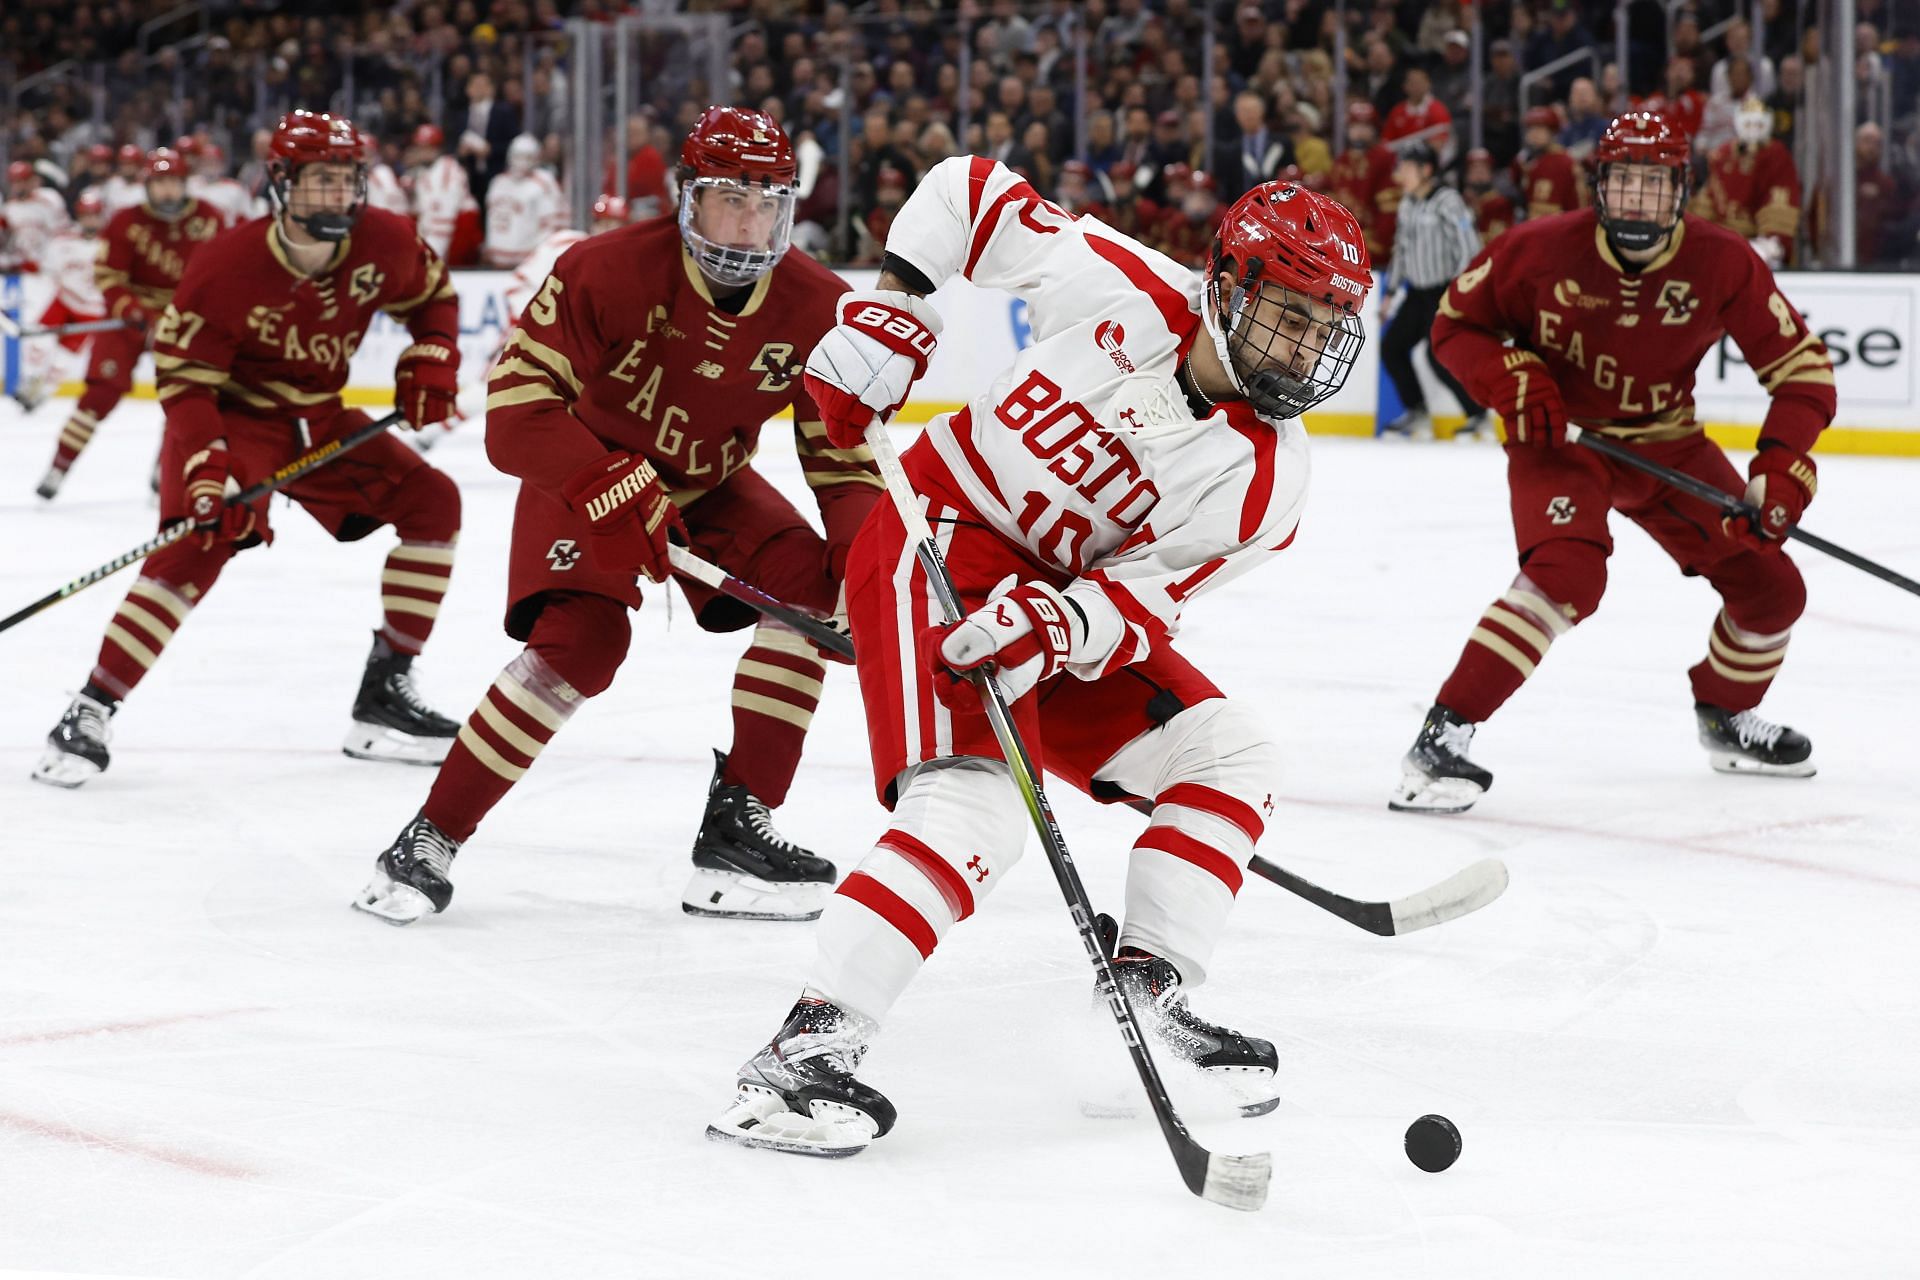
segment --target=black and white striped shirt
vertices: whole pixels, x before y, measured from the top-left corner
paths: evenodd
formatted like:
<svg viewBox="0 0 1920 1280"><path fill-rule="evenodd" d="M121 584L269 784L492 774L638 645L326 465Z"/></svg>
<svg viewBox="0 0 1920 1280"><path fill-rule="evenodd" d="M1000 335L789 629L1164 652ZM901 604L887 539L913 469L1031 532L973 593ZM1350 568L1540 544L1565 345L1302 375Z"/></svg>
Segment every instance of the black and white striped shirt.
<svg viewBox="0 0 1920 1280"><path fill-rule="evenodd" d="M1415 288L1428 289L1443 287L1464 270L1481 248L1473 214L1457 190L1439 183L1425 196L1405 195L1398 207L1392 266L1393 277Z"/></svg>

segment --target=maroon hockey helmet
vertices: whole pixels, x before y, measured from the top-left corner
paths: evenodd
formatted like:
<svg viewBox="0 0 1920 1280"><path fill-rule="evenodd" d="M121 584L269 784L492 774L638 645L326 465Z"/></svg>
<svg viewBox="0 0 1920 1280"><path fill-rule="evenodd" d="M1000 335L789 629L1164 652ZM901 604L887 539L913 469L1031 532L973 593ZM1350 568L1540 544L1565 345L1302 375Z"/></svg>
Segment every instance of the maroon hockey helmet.
<svg viewBox="0 0 1920 1280"><path fill-rule="evenodd" d="M138 146L134 144L124 144L117 149L116 156L116 164L122 167L139 166L144 168L147 158L146 153Z"/></svg>
<svg viewBox="0 0 1920 1280"><path fill-rule="evenodd" d="M591 221L595 224L604 221L612 221L625 226L630 220L630 208L627 202L616 195L602 194L596 198L591 208Z"/></svg>
<svg viewBox="0 0 1920 1280"><path fill-rule="evenodd" d="M143 177L147 187L146 205L164 218L171 218L181 212L187 205L186 189L184 183L188 173L188 166L182 157L170 148L161 147L145 157L145 171ZM152 184L155 178L175 180L171 198L163 199L156 198Z"/></svg>
<svg viewBox="0 0 1920 1280"><path fill-rule="evenodd" d="M97 166L108 167L113 163L114 155L113 147L104 143L97 143L87 147L85 153L89 162Z"/></svg>
<svg viewBox="0 0 1920 1280"><path fill-rule="evenodd" d="M796 196L797 161L790 141L777 122L763 112L738 107L714 106L702 114L684 143L676 173L681 186L679 220L682 239L703 274L718 284L736 287L749 284L771 271L789 249Z"/></svg>
<svg viewBox="0 0 1920 1280"><path fill-rule="evenodd" d="M281 212L318 240L343 241L366 204L367 181L360 134L347 117L296 109L282 116L274 130L270 145L268 190ZM351 201L345 210L323 208L296 212L292 206L293 189L303 168L313 165L346 166L351 170Z"/></svg>
<svg viewBox="0 0 1920 1280"><path fill-rule="evenodd" d="M1354 216L1336 201L1293 182L1269 181L1251 189L1228 209L1209 258L1203 319L1222 361L1248 401L1265 417L1292 418L1336 393L1349 376L1364 339L1359 315L1373 282L1363 232Z"/></svg>
<svg viewBox="0 0 1920 1280"><path fill-rule="evenodd" d="M181 156L169 147L157 149L145 158L145 177L172 176L183 178L187 175L187 168Z"/></svg>
<svg viewBox="0 0 1920 1280"><path fill-rule="evenodd" d="M1691 149L1687 136L1656 111L1633 111L1615 117L1595 145L1591 158L1595 176L1594 194L1597 216L1610 241L1618 248L1637 251L1656 247L1671 233L1683 217L1691 185Z"/></svg>
<svg viewBox="0 0 1920 1280"><path fill-rule="evenodd" d="M1363 124L1373 127L1377 127L1379 120L1378 110L1371 102L1364 99L1359 99L1348 103L1346 117L1349 124Z"/></svg>
<svg viewBox="0 0 1920 1280"><path fill-rule="evenodd" d="M1553 106L1543 105L1530 108L1523 115L1523 128L1528 129L1540 127L1556 132L1562 127L1561 118Z"/></svg>

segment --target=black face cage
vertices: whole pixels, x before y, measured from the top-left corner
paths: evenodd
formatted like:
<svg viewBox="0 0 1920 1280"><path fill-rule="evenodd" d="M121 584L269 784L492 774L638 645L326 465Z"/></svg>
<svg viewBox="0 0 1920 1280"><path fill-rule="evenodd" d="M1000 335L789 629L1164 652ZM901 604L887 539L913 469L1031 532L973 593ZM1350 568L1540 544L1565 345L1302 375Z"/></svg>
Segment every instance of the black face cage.
<svg viewBox="0 0 1920 1280"><path fill-rule="evenodd" d="M1684 214L1691 192L1691 169L1686 164L1656 165L1651 162L1630 160L1600 163L1595 169L1594 202L1598 219L1613 243L1627 250L1645 250L1657 244L1678 226ZM1609 174L1616 165L1631 165L1637 168L1663 168L1671 173L1675 200L1672 214L1665 222L1620 216L1609 208L1605 192Z"/></svg>
<svg viewBox="0 0 1920 1280"><path fill-rule="evenodd" d="M290 201L291 188L300 167L280 159L270 163L268 174L268 189L271 206L278 212L283 212L295 220L311 235L320 240L339 241L349 234L361 211L366 207L368 192L368 168L364 162L355 162L354 200L344 212L323 211L304 214L292 209Z"/></svg>
<svg viewBox="0 0 1920 1280"><path fill-rule="evenodd" d="M1365 338L1358 315L1337 311L1301 292L1272 283L1258 284L1259 262L1254 262L1232 292L1220 316L1233 376L1251 406L1265 418L1292 419L1336 393L1349 377Z"/></svg>

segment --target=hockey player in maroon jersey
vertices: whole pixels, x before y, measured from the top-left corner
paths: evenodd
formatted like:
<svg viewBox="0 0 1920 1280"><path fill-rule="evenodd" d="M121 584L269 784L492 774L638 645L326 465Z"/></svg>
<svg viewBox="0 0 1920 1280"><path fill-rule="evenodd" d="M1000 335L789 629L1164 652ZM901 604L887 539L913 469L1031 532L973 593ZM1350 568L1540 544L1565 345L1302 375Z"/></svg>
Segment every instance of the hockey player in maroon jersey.
<svg viewBox="0 0 1920 1280"><path fill-rule="evenodd" d="M400 925L448 907L452 857L582 702L608 688L631 642L628 613L643 601L638 579L666 581L668 532L682 523L693 552L786 601L827 615L834 611L850 542L882 490L865 447L832 446L799 377L805 354L830 327L845 283L801 252L789 252L796 166L791 144L772 118L756 111L714 106L701 117L680 155L680 210L593 238L566 251L521 316L490 376L486 432L490 458L521 481L512 536L505 630L528 647L506 667L468 720L419 813L377 859L375 877L354 905ZM732 750L718 757L682 906L690 914L761 919L812 919L836 877L833 865L782 837L769 818L790 787L826 671L820 654L799 635L696 583L679 580L702 628L723 632L759 624L734 676ZM801 465L819 508L825 539L750 465L765 420L791 407Z"/></svg>
<svg viewBox="0 0 1920 1280"><path fill-rule="evenodd" d="M1534 671L1555 639L1594 613L1605 590L1612 510L1641 526L1687 575L1704 578L1722 598L1701 661L1690 670L1699 739L1718 771L1804 777L1814 772L1809 739L1755 711L1784 660L1792 625L1804 609L1806 588L1780 540L1815 495L1817 469L1809 453L1837 407L1828 351L1777 287L1769 269L1739 235L1684 213L1689 175L1689 140L1657 114L1637 112L1615 118L1596 146L1596 208L1523 223L1486 248L1449 289L1432 332L1435 355L1503 419L1520 573L1480 618L1405 761L1393 809L1463 812L1490 786L1492 774L1466 758L1474 733ZM1694 371L1724 333L1733 338L1771 398L1756 454L1743 480L1695 419ZM1732 494L1743 492L1760 520L1723 519L1718 508L1567 440L1569 422Z"/></svg>
<svg viewBox="0 0 1920 1280"><path fill-rule="evenodd" d="M993 663L1026 747L1043 767L1102 801L1147 800L1153 812L1129 851L1124 921L1105 920L1119 986L1158 1054L1226 1091L1246 1115L1273 1108L1274 1044L1204 1020L1187 1001L1207 975L1248 862L1269 818L1276 750L1262 725L1183 657L1172 636L1198 597L1270 560L1292 543L1307 493L1307 440L1297 416L1337 391L1352 369L1370 277L1359 223L1332 199L1286 182L1260 183L1230 208L1202 278L1092 218L1073 219L1001 163L962 155L934 166L895 221L879 290L852 298L807 363L807 383L835 439L850 442L901 402L932 350L941 319L923 296L957 276L1026 301L1035 339L1005 369L987 372L964 409L935 418L901 463L930 520L966 616L948 625L899 512L884 504L860 531L849 568L849 603L877 791L892 821L828 903L802 994L773 1038L739 1070L735 1102L707 1130L715 1138L811 1156L850 1156L893 1127L894 1106L855 1072L898 998L947 935L986 902L1021 858L1029 824L968 672Z"/></svg>
<svg viewBox="0 0 1920 1280"><path fill-rule="evenodd" d="M1802 189L1793 160L1785 145L1772 137L1772 114L1757 97L1749 97L1739 106L1735 119L1736 137L1716 147L1709 158L1707 186L1695 200L1692 211L1747 238L1755 251L1776 270L1788 262L1799 227Z"/></svg>
<svg viewBox="0 0 1920 1280"><path fill-rule="evenodd" d="M231 507L222 498L268 477L311 448L368 425L368 415L340 405L351 356L379 311L404 323L414 340L396 362L395 403L415 429L445 418L457 390L457 302L442 265L402 217L364 208L364 173L355 129L345 119L296 110L279 120L272 139L270 182L277 214L228 230L196 252L153 331L157 384L166 419L161 455L161 523L188 520L198 531L150 555L106 631L96 666L52 733L34 778L67 788L81 785L108 766L108 721L158 658L236 552L272 541L267 498ZM410 664L428 637L451 573L461 505L455 483L398 440L384 434L280 489L340 541L356 541L391 523L400 535L380 577L383 617L363 674L344 751L359 758L433 764L442 758L459 726L425 707L411 684Z"/></svg>
<svg viewBox="0 0 1920 1280"><path fill-rule="evenodd" d="M1462 194L1474 213L1476 227L1484 246L1515 225L1515 213L1512 201L1494 186L1494 165L1491 153L1483 148L1473 148L1465 156Z"/></svg>
<svg viewBox="0 0 1920 1280"><path fill-rule="evenodd" d="M184 162L173 150L158 149L146 161L146 201L116 214L105 228L94 277L112 318L124 321L128 328L95 334L82 393L60 434L53 460L37 491L41 498L53 499L73 464L97 429L132 386L134 368L147 345L152 324L163 313L191 257L223 228L220 212L186 194Z"/></svg>
<svg viewBox="0 0 1920 1280"><path fill-rule="evenodd" d="M1393 176L1396 164L1395 153L1378 140L1378 109L1364 99L1350 102L1347 109L1347 148L1333 161L1330 194L1356 217L1365 232L1370 260L1383 263L1389 258L1396 234L1396 216L1400 193Z"/></svg>
<svg viewBox="0 0 1920 1280"><path fill-rule="evenodd" d="M1555 108L1542 106L1528 109L1523 119L1525 150L1514 162L1520 195L1527 219L1535 219L1586 207L1589 201L1580 173L1571 155L1554 141L1561 119Z"/></svg>

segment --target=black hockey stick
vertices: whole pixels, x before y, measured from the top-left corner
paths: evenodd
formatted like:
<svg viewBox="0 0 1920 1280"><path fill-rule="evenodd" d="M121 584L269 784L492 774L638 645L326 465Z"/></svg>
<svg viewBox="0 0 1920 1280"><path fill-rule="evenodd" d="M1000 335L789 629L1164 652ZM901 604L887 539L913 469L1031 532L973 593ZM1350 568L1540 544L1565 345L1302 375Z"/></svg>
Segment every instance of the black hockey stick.
<svg viewBox="0 0 1920 1280"><path fill-rule="evenodd" d="M1119 990L1112 958L1097 930L1093 909L995 677L975 671L973 680L996 736L1097 975L1098 993L1118 1025L1155 1115L1185 1183L1193 1193L1218 1204L1246 1211L1258 1210L1265 1201L1272 1172L1271 1154L1225 1155L1210 1152L1196 1142L1176 1113L1130 1004ZM882 422L869 425L865 437L948 622L961 619L960 603L933 535Z"/></svg>
<svg viewBox="0 0 1920 1280"><path fill-rule="evenodd" d="M817 646L832 651L849 661L853 661L854 651L850 637L827 622L795 607L784 603L766 592L737 578L678 544L669 546L670 563L675 570L749 606L796 631Z"/></svg>
<svg viewBox="0 0 1920 1280"><path fill-rule="evenodd" d="M1354 925L1380 936L1402 935L1467 915L1494 901L1504 892L1509 880L1507 869L1499 859L1485 859L1420 892L1390 901L1362 901L1346 897L1309 882L1257 854L1247 864L1253 872Z"/></svg>
<svg viewBox="0 0 1920 1280"><path fill-rule="evenodd" d="M4 631L194 532L195 526L184 520L168 526L152 538L0 620L0 631ZM227 500L227 506L244 505L272 492L289 482L329 462L380 434L403 417L398 410L348 435L322 445L300 456L268 477Z"/></svg>
<svg viewBox="0 0 1920 1280"><path fill-rule="evenodd" d="M1569 436L1579 444L1659 479L1671 486L1720 507L1725 514L1747 516L1757 527L1759 512L1738 496L1729 494L1708 483L1642 457L1615 441L1589 430L1569 425ZM1798 541L1910 593L1920 596L1920 582L1906 576L1806 531L1798 525L1791 525L1784 533L1786 538Z"/></svg>

